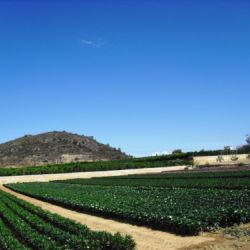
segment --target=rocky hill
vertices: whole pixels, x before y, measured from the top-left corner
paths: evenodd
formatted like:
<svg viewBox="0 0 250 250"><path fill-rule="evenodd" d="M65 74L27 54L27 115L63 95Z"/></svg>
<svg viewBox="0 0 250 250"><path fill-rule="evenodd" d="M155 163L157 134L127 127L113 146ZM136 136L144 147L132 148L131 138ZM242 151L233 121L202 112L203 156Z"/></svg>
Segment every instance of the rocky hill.
<svg viewBox="0 0 250 250"><path fill-rule="evenodd" d="M23 137L1 144L0 145L0 166L12 166L35 165L42 165L58 163L63 163L83 161L91 161L108 160L129 158L126 154L120 151L120 149L116 149L104 144L98 142L92 137L79 135L62 131L64 132L58 132L50 132L37 135L26 135Z"/></svg>

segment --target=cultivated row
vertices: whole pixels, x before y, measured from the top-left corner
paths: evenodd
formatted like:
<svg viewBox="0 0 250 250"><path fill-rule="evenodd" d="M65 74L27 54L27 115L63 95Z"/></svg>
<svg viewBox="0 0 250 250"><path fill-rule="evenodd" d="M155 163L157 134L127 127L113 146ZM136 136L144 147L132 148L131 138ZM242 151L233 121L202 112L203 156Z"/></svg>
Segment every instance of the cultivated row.
<svg viewBox="0 0 250 250"><path fill-rule="evenodd" d="M173 232L183 235L193 235L197 234L201 231L208 231L221 226L229 226L238 223L250 221L250 189L240 189L236 190L207 188L208 189L178 188L133 187L125 186L90 186L55 183L29 183L27 184L13 184L8 186L16 191L75 210L117 219L141 225L146 225L150 227Z"/></svg>
<svg viewBox="0 0 250 250"><path fill-rule="evenodd" d="M128 249L134 249L135 243L129 236L123 237L119 234L114 235L104 232L95 232L91 231L86 227L69 220L45 211L26 202L19 200L13 196L0 191L0 249L71 249L108 249Z"/></svg>

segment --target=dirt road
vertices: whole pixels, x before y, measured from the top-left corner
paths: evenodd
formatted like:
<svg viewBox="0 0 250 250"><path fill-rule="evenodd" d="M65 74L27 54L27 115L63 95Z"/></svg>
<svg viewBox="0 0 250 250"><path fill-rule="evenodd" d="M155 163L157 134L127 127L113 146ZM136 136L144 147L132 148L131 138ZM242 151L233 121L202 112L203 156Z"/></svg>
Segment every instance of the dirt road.
<svg viewBox="0 0 250 250"><path fill-rule="evenodd" d="M132 236L136 242L137 248L139 250L176 250L182 248L187 248L191 246L214 240L212 237L203 236L183 237L168 233L160 231L150 229L145 227L137 226L132 225L98 217L77 212L54 205L17 193L6 188L0 185L0 189L4 191L12 194L19 198L31 203L53 213L55 213L67 218L71 219L79 223L86 225L91 229L97 231L107 231L113 233L119 232L123 235L127 234Z"/></svg>
<svg viewBox="0 0 250 250"><path fill-rule="evenodd" d="M34 175L12 176L0 177L0 184L4 184L22 182L46 182L54 180L64 180L68 179L85 178L99 177L112 176L118 176L132 174L143 174L152 173L169 172L174 171L183 170L187 167L185 166L175 166L171 167L166 167L150 168L132 169L120 170L104 171L82 172L71 173L53 174Z"/></svg>

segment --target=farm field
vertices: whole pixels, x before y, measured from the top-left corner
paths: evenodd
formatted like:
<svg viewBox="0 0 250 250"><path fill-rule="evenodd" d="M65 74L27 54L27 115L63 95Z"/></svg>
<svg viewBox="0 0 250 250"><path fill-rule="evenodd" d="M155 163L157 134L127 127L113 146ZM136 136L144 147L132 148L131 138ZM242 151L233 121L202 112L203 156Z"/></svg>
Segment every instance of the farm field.
<svg viewBox="0 0 250 250"><path fill-rule="evenodd" d="M136 158L121 160L108 161L90 162L81 162L61 164L50 165L44 166L18 167L14 167L10 168L0 167L0 176L30 175L47 174L66 173L87 172L115 170L131 169L150 168L155 168L160 167L192 165L193 161L191 156L188 154L184 154L180 155L170 155L154 157Z"/></svg>
<svg viewBox="0 0 250 250"><path fill-rule="evenodd" d="M249 66L250 58L250 0L135 0L93 0L0 0L1 61L0 86L1 127L0 134L0 250L250 250L250 118L249 114L250 74Z"/></svg>
<svg viewBox="0 0 250 250"><path fill-rule="evenodd" d="M61 183L39 183L17 184L11 184L6 186L18 192L71 209L87 213L116 219L135 224L147 226L153 228L176 233L182 235L196 235L202 231L209 231L221 227L230 226L236 223L244 223L250 221L250 190L246 187L235 189L223 188L208 188L206 183L212 178L203 178L204 183L204 187L200 188L181 188L177 187L173 188L145 186L136 187L132 186L124 186L84 185Z"/></svg>
<svg viewBox="0 0 250 250"><path fill-rule="evenodd" d="M85 226L76 223L72 221L51 213L45 211L0 190L0 249L115 249L134 249L135 243L130 236L123 237L119 234L112 235L106 232L95 232L91 231Z"/></svg>
<svg viewBox="0 0 250 250"><path fill-rule="evenodd" d="M198 236L185 236L185 237L171 233L158 230L153 230L147 227L139 226L126 223L119 221L79 212L69 209L50 203L43 201L18 193L0 185L1 190L16 197L21 200L25 201L52 213L60 215L62 217L73 220L76 222L88 227L93 231L98 231L96 232L105 231L114 234L118 232L123 236L127 235L131 235L133 239L136 243L136 249L139 250L151 249L152 250L166 250L164 249L175 250L186 249L190 246L198 246L204 243L210 244L210 242L214 242L214 237L209 233L203 233Z"/></svg>
<svg viewBox="0 0 250 250"><path fill-rule="evenodd" d="M173 188L177 187L188 188L214 188L235 189L250 188L250 171L237 171L233 172L219 172L211 173L207 172L203 173L175 173L153 174L131 175L125 176L103 177L87 179L74 179L68 180L56 181L54 182L63 183L87 185L112 186L130 186L141 187L139 186L148 187L166 187Z"/></svg>

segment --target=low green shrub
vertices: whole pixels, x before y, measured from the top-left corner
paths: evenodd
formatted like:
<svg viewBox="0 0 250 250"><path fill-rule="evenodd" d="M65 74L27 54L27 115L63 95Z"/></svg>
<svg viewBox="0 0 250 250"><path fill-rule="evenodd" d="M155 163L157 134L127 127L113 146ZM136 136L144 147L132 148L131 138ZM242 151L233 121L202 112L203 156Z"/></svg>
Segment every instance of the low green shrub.
<svg viewBox="0 0 250 250"><path fill-rule="evenodd" d="M71 249L77 249L108 250L110 249L115 250L131 250L135 248L135 243L129 235L124 237L119 234L112 235L106 232L95 232L91 231L85 226L76 223L60 216L47 212L15 197L0 191L0 249ZM13 248L14 244L16 247Z"/></svg>
<svg viewBox="0 0 250 250"><path fill-rule="evenodd" d="M250 193L250 189L239 189L235 190L229 189L199 188L200 189L188 188L168 188L144 186L140 187L124 186L99 186L95 185L89 186L58 183L28 183L26 184L11 184L7 186L16 191L60 206L87 213L120 220L161 230L173 232L182 235L195 235L202 231L209 231L220 226L224 227L233 225L235 223L242 223L250 221L250 205L249 201Z"/></svg>

